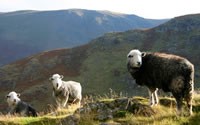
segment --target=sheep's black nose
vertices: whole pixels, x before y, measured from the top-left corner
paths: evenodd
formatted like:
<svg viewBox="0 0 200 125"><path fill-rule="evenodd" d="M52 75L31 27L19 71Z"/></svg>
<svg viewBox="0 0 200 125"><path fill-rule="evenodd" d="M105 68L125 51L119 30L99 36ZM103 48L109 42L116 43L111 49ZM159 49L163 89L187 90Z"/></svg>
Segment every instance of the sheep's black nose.
<svg viewBox="0 0 200 125"><path fill-rule="evenodd" d="M137 62L138 65L141 65L141 62Z"/></svg>
<svg viewBox="0 0 200 125"><path fill-rule="evenodd" d="M16 99L14 99L14 102L16 102Z"/></svg>
<svg viewBox="0 0 200 125"><path fill-rule="evenodd" d="M58 87L58 82L57 84L57 89Z"/></svg>

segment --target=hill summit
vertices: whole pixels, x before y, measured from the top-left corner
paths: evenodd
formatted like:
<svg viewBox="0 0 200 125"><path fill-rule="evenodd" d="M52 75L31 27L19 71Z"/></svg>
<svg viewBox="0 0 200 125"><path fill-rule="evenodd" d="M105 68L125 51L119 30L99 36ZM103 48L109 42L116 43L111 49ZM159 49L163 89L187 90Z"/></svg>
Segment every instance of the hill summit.
<svg viewBox="0 0 200 125"><path fill-rule="evenodd" d="M150 28L158 25L168 20L159 20L145 19L141 17L134 15L120 14L112 12L106 11L98 11L78 9L68 9L70 10L46 11L38 11L28 10L12 12L4 13L0 13L0 53L5 53L2 55L0 55L0 66L17 60L25 57L43 51L60 48L68 48L88 43L91 40L104 34L105 33L110 32L123 31L131 29L142 28Z"/></svg>

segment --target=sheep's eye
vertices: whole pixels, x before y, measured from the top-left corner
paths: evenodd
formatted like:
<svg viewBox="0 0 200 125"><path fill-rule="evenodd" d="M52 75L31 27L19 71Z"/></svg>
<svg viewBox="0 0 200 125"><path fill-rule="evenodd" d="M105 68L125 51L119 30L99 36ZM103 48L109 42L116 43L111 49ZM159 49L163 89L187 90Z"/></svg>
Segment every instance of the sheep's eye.
<svg viewBox="0 0 200 125"><path fill-rule="evenodd" d="M132 55L127 56L130 58L131 58L134 56Z"/></svg>
<svg viewBox="0 0 200 125"><path fill-rule="evenodd" d="M7 98L10 98L10 96L7 96Z"/></svg>

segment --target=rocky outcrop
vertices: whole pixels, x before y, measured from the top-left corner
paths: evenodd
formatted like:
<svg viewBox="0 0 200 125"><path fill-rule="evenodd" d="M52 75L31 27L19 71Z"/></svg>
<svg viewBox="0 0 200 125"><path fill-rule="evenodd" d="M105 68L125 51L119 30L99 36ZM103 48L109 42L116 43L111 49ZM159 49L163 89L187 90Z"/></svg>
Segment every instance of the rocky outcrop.
<svg viewBox="0 0 200 125"><path fill-rule="evenodd" d="M125 98L121 98L119 99L114 99L103 101L99 101L91 103L86 104L81 108L76 110L73 115L67 117L63 120L60 122L63 123L67 121L71 124L69 125L76 125L81 118L82 117L92 117L92 119L102 122L104 122L107 120L112 120L113 118L122 117L126 117L127 112L128 113L131 113L136 116L144 116L148 117L153 115L157 112L148 105L143 104L139 99ZM108 123L102 123L103 125ZM116 123L114 124L118 124L120 123ZM79 117L79 118L77 117L78 115Z"/></svg>

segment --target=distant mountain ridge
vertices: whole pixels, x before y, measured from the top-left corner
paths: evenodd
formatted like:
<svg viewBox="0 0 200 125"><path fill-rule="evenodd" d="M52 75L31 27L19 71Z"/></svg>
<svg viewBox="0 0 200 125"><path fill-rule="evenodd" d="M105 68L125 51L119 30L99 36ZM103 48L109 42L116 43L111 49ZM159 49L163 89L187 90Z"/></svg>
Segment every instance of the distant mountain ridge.
<svg viewBox="0 0 200 125"><path fill-rule="evenodd" d="M141 17L134 15L130 15L115 13L107 11L99 11L76 9L68 9L70 10L47 11L40 11L28 10L12 12L4 13L0 13L0 52L5 54L0 56L0 66L24 57L29 56L35 53L47 50L59 48L68 48L80 45L87 43L91 40L108 32L113 32L124 31L132 29L143 28L151 28L167 21L168 20L159 20L145 19ZM14 44L14 48L12 47Z"/></svg>
<svg viewBox="0 0 200 125"><path fill-rule="evenodd" d="M128 52L132 49L138 49L142 51L162 52L166 53L175 54L187 58L190 62L194 64L195 70L195 81L194 85L196 90L200 88L200 48L200 13L195 15L188 15L175 18L157 27L149 29L143 29L131 30L123 32L106 33L106 34L93 40L87 44L77 47L52 50L39 53L6 65L0 68L0 100L2 100L7 93L12 90L22 93L24 101L30 102L40 110L45 107L48 103L54 103L53 98L46 98L51 96L52 90L52 86L48 79L51 74L58 73L64 76L64 80L74 80L80 82L83 88L83 95L93 95L104 94L108 92L110 88L118 93L122 92L123 94L128 93L129 96L136 95L148 95L145 87L140 87L136 85L127 70L126 64ZM6 102L0 102L0 111L4 110L6 106Z"/></svg>

